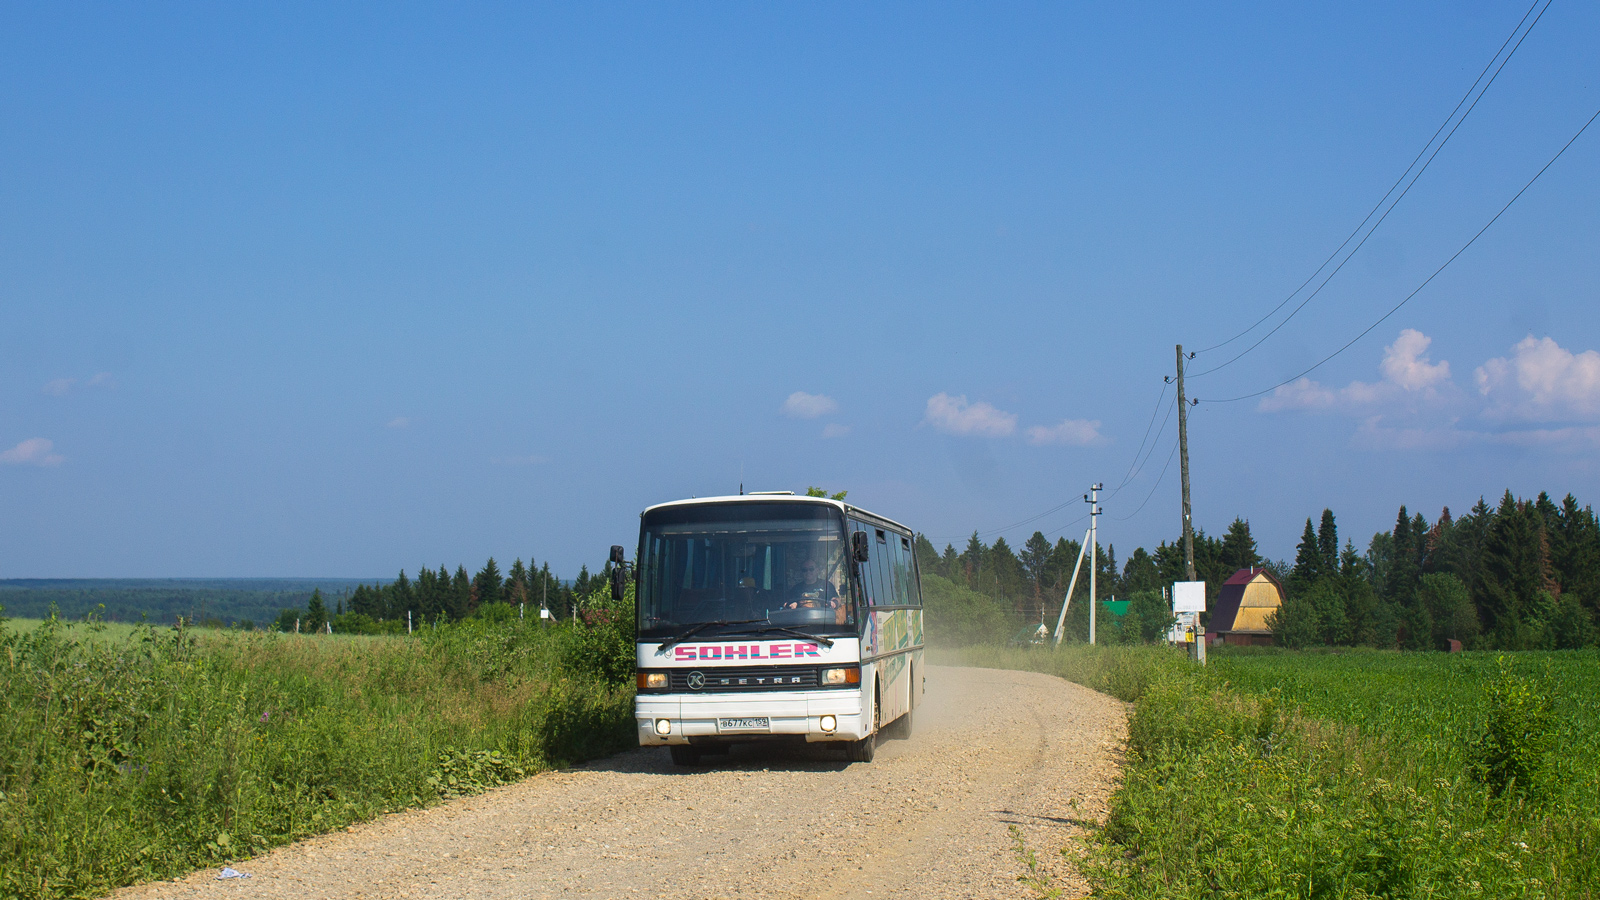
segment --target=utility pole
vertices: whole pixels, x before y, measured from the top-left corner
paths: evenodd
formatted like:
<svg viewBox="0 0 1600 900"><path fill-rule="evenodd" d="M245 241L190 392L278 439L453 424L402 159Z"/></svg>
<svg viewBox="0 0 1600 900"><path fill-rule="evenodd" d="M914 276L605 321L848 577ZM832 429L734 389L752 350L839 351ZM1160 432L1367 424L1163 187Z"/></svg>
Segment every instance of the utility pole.
<svg viewBox="0 0 1600 900"><path fill-rule="evenodd" d="M1176 348L1177 370L1176 374L1177 400L1179 410L1179 452L1181 459L1182 523L1186 573L1186 578L1189 582L1198 580L1194 564L1193 534L1190 495L1189 457L1187 447L1187 402L1184 384L1184 371L1185 357L1182 345L1178 344Z"/></svg>
<svg viewBox="0 0 1600 900"><path fill-rule="evenodd" d="M1091 505L1090 515L1091 521L1088 549L1090 565L1090 586L1089 643L1093 646L1096 642L1097 600L1097 564L1098 560L1097 543L1097 517L1102 511L1097 502L1098 493L1104 486L1100 483L1095 483L1083 499Z"/></svg>

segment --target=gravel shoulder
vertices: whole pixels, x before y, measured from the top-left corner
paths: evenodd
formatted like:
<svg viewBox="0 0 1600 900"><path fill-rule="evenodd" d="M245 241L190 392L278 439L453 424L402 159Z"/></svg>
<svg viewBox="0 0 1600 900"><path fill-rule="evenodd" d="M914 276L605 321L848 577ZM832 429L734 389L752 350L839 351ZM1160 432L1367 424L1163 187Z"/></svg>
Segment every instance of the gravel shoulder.
<svg viewBox="0 0 1600 900"><path fill-rule="evenodd" d="M637 750L425 810L408 811L279 849L236 866L252 878L217 881L217 870L120 890L115 900L206 897L325 898L603 898L645 896L668 898L1028 898L1010 826L1017 826L1064 897L1088 891L1069 859L1056 852L1103 818L1118 770L1127 705L1056 677L1010 670L929 667L927 693L910 740L885 741L871 764L847 763L828 750L740 747L695 769L676 769L663 747Z"/></svg>

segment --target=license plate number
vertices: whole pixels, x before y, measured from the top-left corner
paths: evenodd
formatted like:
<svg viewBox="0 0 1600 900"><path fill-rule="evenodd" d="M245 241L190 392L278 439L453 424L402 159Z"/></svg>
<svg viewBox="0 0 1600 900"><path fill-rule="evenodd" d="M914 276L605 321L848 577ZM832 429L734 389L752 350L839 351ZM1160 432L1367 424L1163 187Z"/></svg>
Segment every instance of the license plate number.
<svg viewBox="0 0 1600 900"><path fill-rule="evenodd" d="M744 718L718 718L718 731L770 731L770 722L769 717L746 717Z"/></svg>

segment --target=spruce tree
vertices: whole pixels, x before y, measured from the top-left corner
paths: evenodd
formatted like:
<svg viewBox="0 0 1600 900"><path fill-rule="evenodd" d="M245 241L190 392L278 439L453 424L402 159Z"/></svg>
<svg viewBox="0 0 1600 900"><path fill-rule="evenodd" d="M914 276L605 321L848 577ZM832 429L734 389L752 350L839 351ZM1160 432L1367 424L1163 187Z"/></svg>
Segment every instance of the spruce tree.
<svg viewBox="0 0 1600 900"><path fill-rule="evenodd" d="M502 602L504 586L502 577L495 560L490 556L483 568L473 578L473 592L476 599L474 610L479 607Z"/></svg>
<svg viewBox="0 0 1600 900"><path fill-rule="evenodd" d="M302 632L318 632L328 623L328 612L322 595L318 587L313 592L308 602L306 614L302 623Z"/></svg>
<svg viewBox="0 0 1600 900"><path fill-rule="evenodd" d="M1241 518L1236 517L1229 527L1222 541L1221 556L1224 567L1232 571L1253 568L1260 562L1256 543L1251 534L1249 523Z"/></svg>
<svg viewBox="0 0 1600 900"><path fill-rule="evenodd" d="M1480 613L1492 644L1504 649L1532 649L1539 641L1529 620L1535 618L1550 579L1550 566L1539 514L1531 504L1519 503L1507 489L1485 537L1481 563L1482 592Z"/></svg>
<svg viewBox="0 0 1600 900"><path fill-rule="evenodd" d="M471 579L462 565L458 565L456 573L449 581L448 605L446 611L451 618L457 620L465 619L475 611L475 601Z"/></svg>
<svg viewBox="0 0 1600 900"><path fill-rule="evenodd" d="M965 583L975 588L978 576L982 572L986 548L975 530L969 538L966 548L960 557L961 572Z"/></svg>
<svg viewBox="0 0 1600 900"><path fill-rule="evenodd" d="M1312 520L1307 517L1302 537L1297 547L1295 562L1291 575L1294 589L1298 591L1308 590L1322 575L1321 563L1322 558Z"/></svg>
<svg viewBox="0 0 1600 900"><path fill-rule="evenodd" d="M1317 547L1320 559L1319 574L1330 576L1336 574L1339 569L1339 545L1334 514L1326 507L1322 513L1317 535Z"/></svg>
<svg viewBox="0 0 1600 900"><path fill-rule="evenodd" d="M1019 557L1022 568L1029 582L1030 594L1036 599L1042 597L1048 587L1048 581L1052 546L1040 531L1036 531L1027 540Z"/></svg>
<svg viewBox="0 0 1600 900"><path fill-rule="evenodd" d="M528 572L520 557L517 557L507 576L505 588L505 601L512 604L525 604L528 599Z"/></svg>
<svg viewBox="0 0 1600 900"><path fill-rule="evenodd" d="M1419 575L1417 563L1417 548L1421 535L1413 533L1412 520L1406 508L1403 504L1399 510L1392 535L1393 555L1386 580L1387 600L1409 609L1414 598L1416 581Z"/></svg>
<svg viewBox="0 0 1600 900"><path fill-rule="evenodd" d="M395 620L404 620L407 612L415 608L415 598L413 586L406 574L404 569L400 569L396 580L390 584L385 605L384 618Z"/></svg>

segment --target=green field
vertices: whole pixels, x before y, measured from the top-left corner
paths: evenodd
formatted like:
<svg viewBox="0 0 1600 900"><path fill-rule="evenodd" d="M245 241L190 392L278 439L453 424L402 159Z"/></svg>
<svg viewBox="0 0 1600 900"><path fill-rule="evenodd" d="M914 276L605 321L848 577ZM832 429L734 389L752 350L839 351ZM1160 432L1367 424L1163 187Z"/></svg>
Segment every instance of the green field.
<svg viewBox="0 0 1600 900"><path fill-rule="evenodd" d="M964 662L1048 671L1133 701L1125 776L1095 850L1094 878L1101 896L1133 898L1268 897L1600 897L1600 703L1600 655L1593 651L1458 655L1371 651L1214 653L1204 672L1162 648L1079 648L1057 651L967 650Z"/></svg>
<svg viewBox="0 0 1600 900"><path fill-rule="evenodd" d="M12 621L0 626L0 897L96 897L117 886L238 860L270 847L395 810L481 790L553 765L610 753L632 744L632 618L599 610L592 624L469 620L400 637L305 635Z"/></svg>

